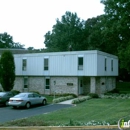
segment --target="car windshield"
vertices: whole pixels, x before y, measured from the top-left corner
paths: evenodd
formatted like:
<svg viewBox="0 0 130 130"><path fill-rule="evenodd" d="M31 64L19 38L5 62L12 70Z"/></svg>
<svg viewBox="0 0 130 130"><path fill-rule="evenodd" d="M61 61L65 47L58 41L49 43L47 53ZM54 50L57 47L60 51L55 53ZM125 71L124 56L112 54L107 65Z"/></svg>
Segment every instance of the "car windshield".
<svg viewBox="0 0 130 130"><path fill-rule="evenodd" d="M0 92L0 96L3 96L7 93L2 92Z"/></svg>
<svg viewBox="0 0 130 130"><path fill-rule="evenodd" d="M28 95L25 93L21 93L15 96L13 97L26 97Z"/></svg>

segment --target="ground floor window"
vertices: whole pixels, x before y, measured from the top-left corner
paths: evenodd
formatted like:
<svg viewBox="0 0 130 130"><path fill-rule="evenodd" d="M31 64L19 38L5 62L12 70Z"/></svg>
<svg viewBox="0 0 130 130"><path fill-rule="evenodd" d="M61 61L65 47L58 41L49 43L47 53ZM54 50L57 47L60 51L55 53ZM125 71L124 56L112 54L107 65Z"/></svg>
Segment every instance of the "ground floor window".
<svg viewBox="0 0 130 130"><path fill-rule="evenodd" d="M50 80L51 79L47 78L45 80L45 89L50 89Z"/></svg>
<svg viewBox="0 0 130 130"><path fill-rule="evenodd" d="M28 88L28 78L26 77L24 77L24 88Z"/></svg>

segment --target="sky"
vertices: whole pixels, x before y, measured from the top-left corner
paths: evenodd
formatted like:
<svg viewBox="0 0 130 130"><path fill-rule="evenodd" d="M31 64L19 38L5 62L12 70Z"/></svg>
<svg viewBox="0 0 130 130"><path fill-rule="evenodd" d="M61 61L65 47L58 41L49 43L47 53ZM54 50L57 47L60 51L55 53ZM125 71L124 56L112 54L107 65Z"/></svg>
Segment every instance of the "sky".
<svg viewBox="0 0 130 130"><path fill-rule="evenodd" d="M67 11L74 13L76 12L78 16L81 20L86 20L89 18L95 17L99 15L104 14L104 5L100 3L100 0L0 0L0 33L2 33L6 32L13 37L13 42L18 42L25 45L24 48L33 47L37 49L45 48L44 40L44 36L48 31L52 31L52 27L56 24L56 20L57 18L61 19L61 17L66 14L64 13Z"/></svg>

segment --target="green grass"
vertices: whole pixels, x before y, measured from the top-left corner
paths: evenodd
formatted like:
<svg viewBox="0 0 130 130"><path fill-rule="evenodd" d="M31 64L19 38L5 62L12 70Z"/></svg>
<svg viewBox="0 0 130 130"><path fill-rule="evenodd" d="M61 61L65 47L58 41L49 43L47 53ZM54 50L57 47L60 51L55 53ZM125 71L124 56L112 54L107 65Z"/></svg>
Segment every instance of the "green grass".
<svg viewBox="0 0 130 130"><path fill-rule="evenodd" d="M14 121L3 124L5 126L32 126L36 125L43 126L50 126L63 124L67 123L71 120L77 121L84 122L84 123L92 120L99 121L105 121L111 123L109 124L113 124L117 125L118 120L123 117L125 116L130 117L129 115L130 115L129 111L130 109L130 99L102 99L98 98L100 99L94 99L88 100L78 105L73 107L60 110L51 113L39 115L37 116L31 117L24 119Z"/></svg>
<svg viewBox="0 0 130 130"><path fill-rule="evenodd" d="M130 93L130 82L117 82L116 87L120 92L121 93Z"/></svg>
<svg viewBox="0 0 130 130"><path fill-rule="evenodd" d="M52 104L53 102L54 96L50 95L42 95L45 96L47 98L47 102L48 104ZM57 98L61 96L57 96L56 94L55 98Z"/></svg>

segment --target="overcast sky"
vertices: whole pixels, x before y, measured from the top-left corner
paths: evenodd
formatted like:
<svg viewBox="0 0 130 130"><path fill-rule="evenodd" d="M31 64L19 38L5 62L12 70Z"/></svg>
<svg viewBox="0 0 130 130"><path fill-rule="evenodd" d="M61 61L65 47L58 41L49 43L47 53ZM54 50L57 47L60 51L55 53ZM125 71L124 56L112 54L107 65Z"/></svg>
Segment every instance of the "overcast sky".
<svg viewBox="0 0 130 130"><path fill-rule="evenodd" d="M66 11L71 11L69 12L75 13L76 12L79 18L85 20L89 18L95 17L98 15L104 14L104 7L100 2L100 0L0 0L0 33L2 33L6 32L12 36L13 36L13 40L14 42L18 42L25 45L25 48L29 47L33 47L36 49L44 48L45 47L44 42L44 36L47 32L52 30L52 26L56 23L56 19L58 18L60 19L62 15L64 15Z"/></svg>

